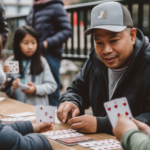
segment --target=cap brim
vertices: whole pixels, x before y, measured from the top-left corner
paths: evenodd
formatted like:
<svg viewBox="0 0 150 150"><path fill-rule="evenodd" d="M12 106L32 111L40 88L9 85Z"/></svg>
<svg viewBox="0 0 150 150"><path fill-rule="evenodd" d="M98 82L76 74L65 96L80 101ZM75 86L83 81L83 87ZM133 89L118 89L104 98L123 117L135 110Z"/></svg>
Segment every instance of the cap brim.
<svg viewBox="0 0 150 150"><path fill-rule="evenodd" d="M128 27L126 26L119 26L107 25L104 25L100 26L96 26L89 29L84 32L84 35L88 35L94 32L92 31L95 29L102 29L114 32L120 32L126 29Z"/></svg>

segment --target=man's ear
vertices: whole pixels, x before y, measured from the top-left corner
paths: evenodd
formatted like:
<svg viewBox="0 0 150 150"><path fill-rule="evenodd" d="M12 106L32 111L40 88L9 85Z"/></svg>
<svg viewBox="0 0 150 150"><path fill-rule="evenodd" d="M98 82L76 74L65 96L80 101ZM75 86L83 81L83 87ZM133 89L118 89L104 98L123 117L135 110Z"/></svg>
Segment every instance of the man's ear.
<svg viewBox="0 0 150 150"><path fill-rule="evenodd" d="M130 32L131 40L132 44L134 45L135 43L137 32L136 28L132 28Z"/></svg>

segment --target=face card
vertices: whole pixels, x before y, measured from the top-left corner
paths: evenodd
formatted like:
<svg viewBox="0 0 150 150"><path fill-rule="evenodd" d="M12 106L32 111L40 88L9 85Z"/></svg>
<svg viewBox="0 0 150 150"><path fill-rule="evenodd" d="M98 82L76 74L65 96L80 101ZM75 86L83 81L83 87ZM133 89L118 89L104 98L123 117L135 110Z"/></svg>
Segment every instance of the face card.
<svg viewBox="0 0 150 150"><path fill-rule="evenodd" d="M121 112L120 108L117 103L115 99L114 101L111 101L104 103L104 106L109 118L111 123L114 128L116 124L119 116Z"/></svg>
<svg viewBox="0 0 150 150"><path fill-rule="evenodd" d="M10 66L10 72L8 73L19 73L19 61L6 61L5 64L6 65Z"/></svg>
<svg viewBox="0 0 150 150"><path fill-rule="evenodd" d="M40 123L55 122L55 107L49 106L43 106L39 105L38 110L38 122Z"/></svg>

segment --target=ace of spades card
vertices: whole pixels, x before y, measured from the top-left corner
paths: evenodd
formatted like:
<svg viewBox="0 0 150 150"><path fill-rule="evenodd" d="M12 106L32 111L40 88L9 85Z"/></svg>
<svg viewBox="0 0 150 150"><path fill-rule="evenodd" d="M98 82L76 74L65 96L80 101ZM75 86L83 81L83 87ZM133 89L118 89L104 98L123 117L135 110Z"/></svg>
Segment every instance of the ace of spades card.
<svg viewBox="0 0 150 150"><path fill-rule="evenodd" d="M105 103L104 104L105 109L108 115L110 121L112 125L112 127L115 127L118 120L118 117L121 115L119 114L123 114L126 115L127 119L131 119L132 118L132 114L129 107L127 99L124 97L123 98L119 98Z"/></svg>
<svg viewBox="0 0 150 150"><path fill-rule="evenodd" d="M36 107L36 114L37 122L40 123L55 122L55 107L51 106L45 106L39 105L37 106Z"/></svg>
<svg viewBox="0 0 150 150"><path fill-rule="evenodd" d="M19 62L17 61L7 61L6 60L5 65L10 66L10 72L7 73L19 73Z"/></svg>

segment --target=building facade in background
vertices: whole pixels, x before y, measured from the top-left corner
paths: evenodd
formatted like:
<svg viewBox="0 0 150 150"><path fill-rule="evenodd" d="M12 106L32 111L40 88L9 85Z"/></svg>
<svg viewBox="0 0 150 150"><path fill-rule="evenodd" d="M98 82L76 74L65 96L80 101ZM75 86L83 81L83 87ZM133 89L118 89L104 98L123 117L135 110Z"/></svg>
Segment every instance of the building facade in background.
<svg viewBox="0 0 150 150"><path fill-rule="evenodd" d="M33 2L33 0L1 0L5 8L5 13L6 17L9 17L19 15L27 15L29 12ZM64 0L64 4L66 5L70 5L76 3L77 3L81 0Z"/></svg>

